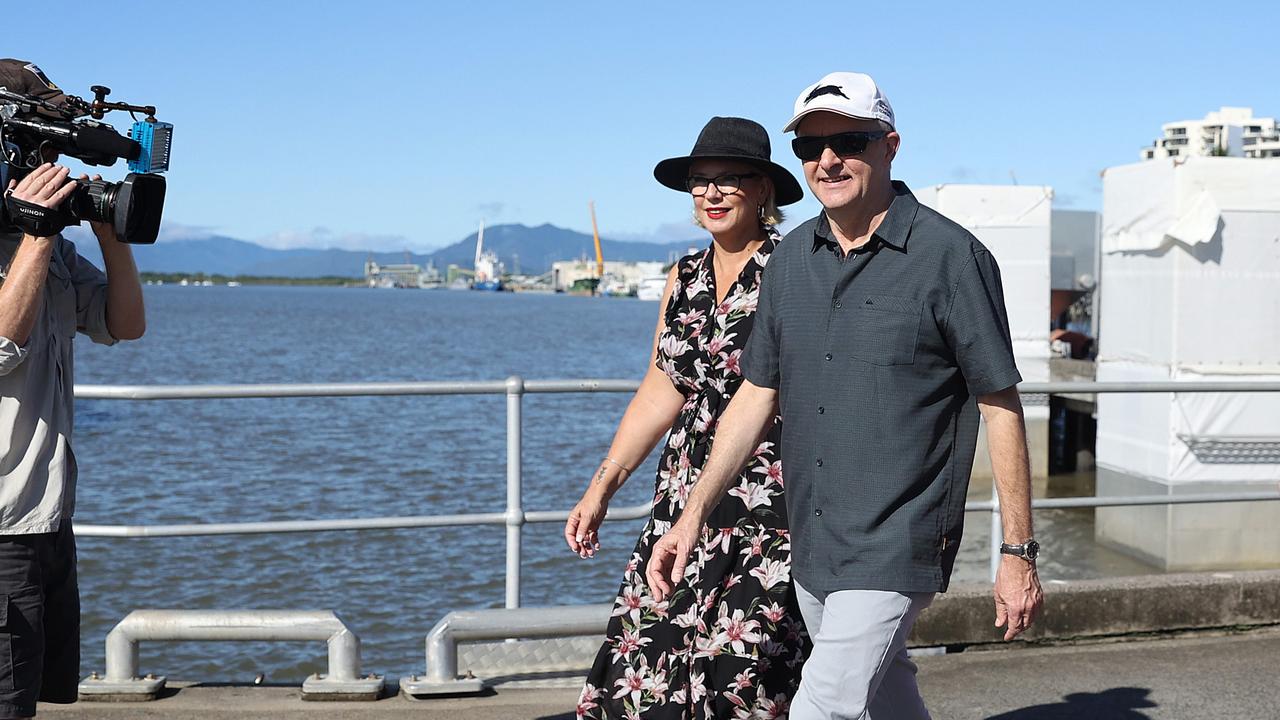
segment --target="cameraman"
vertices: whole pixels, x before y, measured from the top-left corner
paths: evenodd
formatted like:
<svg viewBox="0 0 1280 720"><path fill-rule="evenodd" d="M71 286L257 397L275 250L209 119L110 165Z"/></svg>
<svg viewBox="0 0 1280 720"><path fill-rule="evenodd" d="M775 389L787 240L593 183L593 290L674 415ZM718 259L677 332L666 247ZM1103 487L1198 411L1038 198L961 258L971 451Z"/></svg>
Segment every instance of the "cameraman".
<svg viewBox="0 0 1280 720"><path fill-rule="evenodd" d="M37 701L75 702L79 677L79 606L75 543L71 527L78 467L71 444L73 421L73 337L78 330L102 345L138 338L146 331L142 291L130 247L118 241L111 224L91 223L106 265L106 275L78 254L73 244L59 234L40 238L11 228L0 228L0 719L34 717ZM46 163L7 187L17 199L54 209L69 196L76 183L50 153ZM57 102L64 96L32 63L0 59L0 87Z"/></svg>

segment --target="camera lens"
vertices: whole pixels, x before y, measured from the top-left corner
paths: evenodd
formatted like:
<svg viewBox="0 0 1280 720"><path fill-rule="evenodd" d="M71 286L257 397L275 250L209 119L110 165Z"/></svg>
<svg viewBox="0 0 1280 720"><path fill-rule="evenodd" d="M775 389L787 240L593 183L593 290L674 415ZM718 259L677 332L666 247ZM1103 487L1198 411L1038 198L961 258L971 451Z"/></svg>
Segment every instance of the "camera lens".
<svg viewBox="0 0 1280 720"><path fill-rule="evenodd" d="M161 175L129 173L123 182L114 185L111 202L114 213L114 226L119 237L126 242L138 244L153 244L158 236L166 189L166 181Z"/></svg>
<svg viewBox="0 0 1280 720"><path fill-rule="evenodd" d="M112 202L114 195L113 183L100 180L91 181L77 180L78 186L64 204L67 214L78 220L86 220L98 222L110 222Z"/></svg>
<svg viewBox="0 0 1280 720"><path fill-rule="evenodd" d="M63 212L72 224L83 220L111 223L121 241L136 244L151 244L156 241L161 220L166 187L165 179L159 175L130 173L122 182L77 180L78 186L63 205Z"/></svg>

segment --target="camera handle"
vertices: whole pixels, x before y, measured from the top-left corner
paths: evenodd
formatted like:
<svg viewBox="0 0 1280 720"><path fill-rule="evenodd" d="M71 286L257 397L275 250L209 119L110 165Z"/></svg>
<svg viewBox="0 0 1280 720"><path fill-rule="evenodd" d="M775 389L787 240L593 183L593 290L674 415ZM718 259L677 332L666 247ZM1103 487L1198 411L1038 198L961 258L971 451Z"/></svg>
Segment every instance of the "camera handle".
<svg viewBox="0 0 1280 720"><path fill-rule="evenodd" d="M105 99L111 92L110 88L100 85L94 85L90 88L94 95L94 99L90 107L90 115L95 119L102 120L106 112L113 110L121 110L131 112L146 113L148 122L156 122L155 115L157 109L153 106L140 106L119 102L109 102Z"/></svg>

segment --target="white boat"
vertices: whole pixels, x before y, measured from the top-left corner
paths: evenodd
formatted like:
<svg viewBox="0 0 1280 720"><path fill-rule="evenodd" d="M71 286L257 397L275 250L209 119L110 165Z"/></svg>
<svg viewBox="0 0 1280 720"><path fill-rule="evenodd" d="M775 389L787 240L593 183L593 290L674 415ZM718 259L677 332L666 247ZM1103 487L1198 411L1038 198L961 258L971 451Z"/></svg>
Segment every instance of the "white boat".
<svg viewBox="0 0 1280 720"><path fill-rule="evenodd" d="M639 300L648 301L660 301L664 292L667 280L667 276L652 276L641 280L638 286L636 296Z"/></svg>
<svg viewBox="0 0 1280 720"><path fill-rule="evenodd" d="M483 250L484 225L482 220L477 237L476 251L473 267L475 273L471 287L473 290L494 291L504 291L502 276L505 272L505 267L498 258L497 253Z"/></svg>
<svg viewBox="0 0 1280 720"><path fill-rule="evenodd" d="M598 286L599 294L603 296L620 297L629 296L631 292L625 280L607 274Z"/></svg>

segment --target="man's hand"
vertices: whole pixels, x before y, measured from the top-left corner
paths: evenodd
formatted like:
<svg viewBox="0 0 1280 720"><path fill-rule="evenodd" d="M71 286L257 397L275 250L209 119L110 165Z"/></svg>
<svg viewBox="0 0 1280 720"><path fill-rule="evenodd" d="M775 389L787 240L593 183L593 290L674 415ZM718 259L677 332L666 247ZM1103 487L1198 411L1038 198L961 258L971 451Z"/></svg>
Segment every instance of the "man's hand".
<svg viewBox="0 0 1280 720"><path fill-rule="evenodd" d="M1035 565L1017 556L1003 555L997 573L994 589L996 616L995 627L1006 626L1004 640L1009 641L1029 628L1041 611L1043 596Z"/></svg>
<svg viewBox="0 0 1280 720"><path fill-rule="evenodd" d="M24 236L38 242L55 237L67 224L64 216L55 209L76 189L76 182L67 179L68 170L64 167L47 163L30 173L19 182L10 181L6 190L5 203L10 212L11 222L23 230Z"/></svg>
<svg viewBox="0 0 1280 720"><path fill-rule="evenodd" d="M100 243L110 243L117 242L118 238L113 225L107 222L89 221L92 230ZM82 174L79 180L86 181L101 181L101 176L97 174L91 177L86 174Z"/></svg>
<svg viewBox="0 0 1280 720"><path fill-rule="evenodd" d="M63 166L46 163L27 175L19 182L10 179L8 188L16 198L50 209L57 208L72 192L76 186L76 181L68 179L69 170Z"/></svg>
<svg viewBox="0 0 1280 720"><path fill-rule="evenodd" d="M683 578L689 557L698 541L699 528L685 522L683 518L656 542L646 570L646 578L651 593L657 602L661 602L672 594L676 585Z"/></svg>

